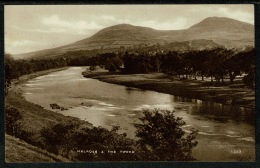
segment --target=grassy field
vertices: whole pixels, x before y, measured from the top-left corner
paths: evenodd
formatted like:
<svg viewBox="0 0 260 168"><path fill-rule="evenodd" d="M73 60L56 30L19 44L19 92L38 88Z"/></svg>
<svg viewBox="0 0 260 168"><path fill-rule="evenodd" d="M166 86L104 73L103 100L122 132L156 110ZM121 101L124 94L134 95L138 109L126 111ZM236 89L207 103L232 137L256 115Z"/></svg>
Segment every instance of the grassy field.
<svg viewBox="0 0 260 168"><path fill-rule="evenodd" d="M55 155L53 154L41 149L31 145L19 139L6 134L5 137L5 142L6 162L11 163L9 162L14 162L18 163L23 162L68 162L71 161L65 158L57 155Z"/></svg>
<svg viewBox="0 0 260 168"><path fill-rule="evenodd" d="M208 101L212 101L220 103L239 106L254 109L255 107L255 90L247 88L243 86L241 77L236 80L232 86L227 82L224 84L220 84L214 83L213 85L210 81L192 80L189 79L185 80L180 80L179 78L161 73L137 74L122 74L116 73L112 74L108 72L99 70L91 72L87 69L83 74L84 76L100 80L105 82L123 85L130 87L134 87L147 90L151 90L155 91L189 98L193 98Z"/></svg>

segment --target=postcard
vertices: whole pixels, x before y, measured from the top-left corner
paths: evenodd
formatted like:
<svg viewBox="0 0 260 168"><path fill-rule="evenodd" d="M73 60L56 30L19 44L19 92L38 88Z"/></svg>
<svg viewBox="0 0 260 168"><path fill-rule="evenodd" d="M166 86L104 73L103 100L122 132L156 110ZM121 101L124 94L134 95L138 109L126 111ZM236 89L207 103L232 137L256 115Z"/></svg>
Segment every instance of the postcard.
<svg viewBox="0 0 260 168"><path fill-rule="evenodd" d="M255 91L255 17L253 4L165 4L155 5L141 4L101 5L88 4L84 5L4 5L4 26L5 104L4 108L5 136L5 162L12 163L67 162L71 163L116 162L250 162L256 162Z"/></svg>

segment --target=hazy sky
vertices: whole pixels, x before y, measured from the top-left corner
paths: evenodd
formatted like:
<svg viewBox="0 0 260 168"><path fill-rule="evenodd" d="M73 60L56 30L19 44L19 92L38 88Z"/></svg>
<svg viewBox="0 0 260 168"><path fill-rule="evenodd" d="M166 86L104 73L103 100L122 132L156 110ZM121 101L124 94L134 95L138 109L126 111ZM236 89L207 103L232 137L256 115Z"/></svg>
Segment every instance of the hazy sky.
<svg viewBox="0 0 260 168"><path fill-rule="evenodd" d="M126 23L134 25L150 27L156 29L169 30L186 29L208 17L216 16L221 17L227 17L254 24L254 5L51 5L6 5L5 8L5 52L13 54L30 52L33 51L61 46L67 44L89 37L103 28L118 24Z"/></svg>

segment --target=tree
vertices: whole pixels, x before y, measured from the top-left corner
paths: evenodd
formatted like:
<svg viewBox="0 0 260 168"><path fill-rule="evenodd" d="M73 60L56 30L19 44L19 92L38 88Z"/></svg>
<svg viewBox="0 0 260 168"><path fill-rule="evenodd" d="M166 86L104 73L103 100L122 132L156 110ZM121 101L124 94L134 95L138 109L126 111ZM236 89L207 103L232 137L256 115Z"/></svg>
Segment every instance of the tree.
<svg viewBox="0 0 260 168"><path fill-rule="evenodd" d="M231 56L235 53L233 52L235 51L231 50L224 48L223 48L219 47L221 48L216 48L215 52L214 53L213 59L214 63L212 65L214 68L213 74L216 80L219 82L221 78L222 83L224 83L224 76L227 75L227 66L225 65L225 61Z"/></svg>
<svg viewBox="0 0 260 168"><path fill-rule="evenodd" d="M6 107L5 108L5 132L10 135L15 136L19 135L18 134L18 130L20 125L20 122L19 122L22 118L22 117L19 110L13 107L8 106Z"/></svg>
<svg viewBox="0 0 260 168"><path fill-rule="evenodd" d="M108 161L131 160L137 160L135 154L122 155L119 151L122 150L134 150L134 140L126 138L124 134L117 134L119 127L113 127L112 131L100 127L96 127L90 128L82 123L71 121L59 123L51 127L46 127L41 130L42 146L45 149L50 152L64 156L73 160L86 161ZM82 150L83 151L98 151L97 153L77 152ZM116 150L118 153L108 153L107 150ZM105 153L101 153L102 150Z"/></svg>
<svg viewBox="0 0 260 168"><path fill-rule="evenodd" d="M128 161L126 160L132 161L136 160L136 158L135 154L129 154L125 155L121 153L120 154L120 150L125 150L134 151L134 140L126 138L123 134L118 134L117 131L120 127L113 127L111 131L101 127L94 127L92 128L84 128L77 132L77 135L75 140L77 143L77 148L80 149L84 150L99 151L95 154L87 153L79 153L77 157L78 160L85 161L94 161L92 160L99 161ZM116 153L108 153L109 149L111 151L116 151Z"/></svg>
<svg viewBox="0 0 260 168"><path fill-rule="evenodd" d="M161 68L164 73L172 73L180 75L183 74L184 68L184 61L183 63L181 56L180 58L180 54L176 52L171 52L171 51L169 52L161 58L161 63L162 61Z"/></svg>
<svg viewBox="0 0 260 168"><path fill-rule="evenodd" d="M254 88L255 86L255 71L252 67L252 69L251 73L250 71L248 75L244 76L243 80L242 80L244 84L250 88Z"/></svg>
<svg viewBox="0 0 260 168"><path fill-rule="evenodd" d="M114 72L119 69L120 69L120 67L122 64L121 60L117 57L112 58L107 60L105 65L105 69L109 70L109 72Z"/></svg>
<svg viewBox="0 0 260 168"><path fill-rule="evenodd" d="M6 54L5 52L4 57L4 62L5 70L4 68L5 74L5 81L4 85L5 95L7 95L9 87L11 86L11 83L12 79L16 78L17 77L16 73L17 74L15 67L15 65L14 60L10 54Z"/></svg>
<svg viewBox="0 0 260 168"><path fill-rule="evenodd" d="M161 63L161 58L162 56L157 53L156 55L151 57L151 62L153 69L153 71L158 72L160 72L161 68L160 65L161 67L162 61Z"/></svg>
<svg viewBox="0 0 260 168"><path fill-rule="evenodd" d="M244 52L240 52L238 53L233 55L228 59L225 61L225 65L227 68L228 73L229 75L230 83L233 84L234 82L235 77L238 75L240 75L243 68L242 68L244 63L245 65L246 63L246 61L242 59L241 60L241 55L243 58Z"/></svg>
<svg viewBox="0 0 260 168"><path fill-rule="evenodd" d="M75 142L74 138L75 134L75 130L79 127L79 123L72 122L70 123L66 122L62 122L57 124L52 127L43 128L40 133L41 133L41 137L43 138L43 146L49 151L53 153L58 154L59 152L67 157L70 150L75 146Z"/></svg>
<svg viewBox="0 0 260 168"><path fill-rule="evenodd" d="M193 140L196 138L197 131L192 128L191 133L185 136L185 132L180 128L186 123L180 118L174 116L174 111L164 110L160 110L156 109L152 111L144 110L144 116L140 118L142 124L135 124L136 129L137 127L136 135L139 139L137 142L140 146L143 152L143 157L147 160L161 161L165 160L170 161L183 161L192 160L192 148L196 146L197 142Z"/></svg>
<svg viewBox="0 0 260 168"><path fill-rule="evenodd" d="M4 87L5 95L7 95L9 88L11 85L12 78L11 77L11 66L9 64L5 64L5 80Z"/></svg>

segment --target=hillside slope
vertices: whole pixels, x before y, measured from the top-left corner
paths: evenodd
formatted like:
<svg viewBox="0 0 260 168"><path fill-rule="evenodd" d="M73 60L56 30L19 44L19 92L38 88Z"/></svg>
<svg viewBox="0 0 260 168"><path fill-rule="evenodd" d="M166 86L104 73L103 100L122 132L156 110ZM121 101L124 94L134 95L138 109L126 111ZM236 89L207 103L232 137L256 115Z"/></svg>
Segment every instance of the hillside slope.
<svg viewBox="0 0 260 168"><path fill-rule="evenodd" d="M129 24L121 24L105 28L101 30L92 36L68 45L63 46L56 48L44 50L28 53L16 55L15 57L24 58L48 58L57 56L65 53L69 51L86 50L90 50L97 49L99 50L121 48L126 49L133 49L143 47L147 47L159 44L162 45L167 45L174 42L190 42L196 40L211 40L214 44L222 45L228 48L243 48L247 46L254 46L254 27L253 25L236 20L228 18L220 17L211 17L205 19L198 23L192 26L188 29L180 30L156 30L151 28L131 25ZM202 46L198 46L199 49Z"/></svg>
<svg viewBox="0 0 260 168"><path fill-rule="evenodd" d="M5 156L6 162L10 163L13 162L38 162L68 162L71 161L65 158L48 152L36 147L29 144L19 139L6 134L5 135Z"/></svg>

